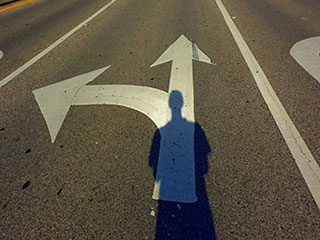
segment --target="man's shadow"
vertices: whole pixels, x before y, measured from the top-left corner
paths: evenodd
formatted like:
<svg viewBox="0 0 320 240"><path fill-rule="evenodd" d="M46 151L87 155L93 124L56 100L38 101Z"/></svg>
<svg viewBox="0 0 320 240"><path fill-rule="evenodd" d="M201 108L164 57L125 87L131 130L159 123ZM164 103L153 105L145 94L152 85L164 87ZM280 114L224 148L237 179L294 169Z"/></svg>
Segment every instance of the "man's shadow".
<svg viewBox="0 0 320 240"><path fill-rule="evenodd" d="M203 176L208 173L208 161L207 156L211 150L205 134L199 124L188 121L182 117L181 110L183 103L183 99L182 94L178 91L174 91L170 94L169 103L172 113L172 119L166 126L156 131L153 140L149 158L149 166L153 168L154 177L156 178L160 148L161 136L165 135L166 138L170 137L174 139L173 141L179 141L179 136L175 136L176 134L181 135L185 138L194 137L194 146L186 146L186 148L194 147L195 179L195 186L197 201L193 203L183 203L175 201L170 201L158 200L156 233L155 240L174 239L180 239L184 240L191 239L215 239L215 232L214 225L206 190L206 184ZM187 149L180 151L185 147L179 146L180 153L176 154L183 158L185 150L188 153ZM161 199L162 186L160 186L159 197ZM169 157L162 160L167 161L172 161ZM183 176L176 176L177 178L184 179ZM157 180L161 181L158 174ZM172 156L176 152L171 152ZM193 135L188 136L189 133ZM187 157L186 160L191 159Z"/></svg>

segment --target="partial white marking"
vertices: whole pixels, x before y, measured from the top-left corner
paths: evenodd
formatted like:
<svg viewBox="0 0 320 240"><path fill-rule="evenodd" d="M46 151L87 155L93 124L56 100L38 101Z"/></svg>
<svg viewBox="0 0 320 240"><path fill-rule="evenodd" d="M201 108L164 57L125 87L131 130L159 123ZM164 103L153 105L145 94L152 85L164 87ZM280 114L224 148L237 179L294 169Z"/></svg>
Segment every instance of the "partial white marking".
<svg viewBox="0 0 320 240"><path fill-rule="evenodd" d="M191 43L187 38L182 35L177 41L170 46L152 66L166 62L173 61L171 72L169 91L168 93L158 89L143 86L125 85L86 85L106 70L109 66L60 82L33 91L38 104L47 124L51 137L51 141L54 142L71 105L95 105L99 104L116 105L124 106L141 112L148 116L157 126L160 130L161 139L157 173L153 197L155 199L180 202L193 202L197 200L195 189L194 162L194 121L192 59L209 63L213 63L196 45ZM183 99L176 99L174 100L183 103L181 113L186 118L180 118L181 121L172 123L172 117L173 107L168 105L169 95L174 91L181 93ZM171 158L167 156L176 156L174 166L170 165ZM171 122L172 129L164 128ZM182 146L177 150L176 145Z"/></svg>
<svg viewBox="0 0 320 240"><path fill-rule="evenodd" d="M107 4L91 16L74 28L55 42L47 48L34 57L9 75L2 80L0 82L0 88L12 80L17 76L35 63L56 47L59 45L73 34L83 27L86 23L87 24L105 10L113 4L117 0L113 0Z"/></svg>
<svg viewBox="0 0 320 240"><path fill-rule="evenodd" d="M154 210L152 209L150 213L151 216L155 216L156 214Z"/></svg>
<svg viewBox="0 0 320 240"><path fill-rule="evenodd" d="M293 58L312 76L320 83L320 36L316 37L314 37L303 40L298 42L291 48L290 53Z"/></svg>
<svg viewBox="0 0 320 240"><path fill-rule="evenodd" d="M3 53L0 49L0 60L2 58L4 54Z"/></svg>
<svg viewBox="0 0 320 240"><path fill-rule="evenodd" d="M233 22L229 14L220 0L215 0L230 30L251 72L262 95L278 127L281 132L300 171L319 209L320 207L320 169L318 165L304 141L278 98L262 69L247 45L241 34Z"/></svg>

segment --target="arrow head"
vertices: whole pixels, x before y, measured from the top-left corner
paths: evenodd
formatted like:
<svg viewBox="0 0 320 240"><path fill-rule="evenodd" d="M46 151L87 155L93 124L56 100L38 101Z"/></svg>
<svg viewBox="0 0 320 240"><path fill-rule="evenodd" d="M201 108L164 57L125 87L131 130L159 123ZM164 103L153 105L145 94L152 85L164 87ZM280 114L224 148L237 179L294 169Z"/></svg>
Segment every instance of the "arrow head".
<svg viewBox="0 0 320 240"><path fill-rule="evenodd" d="M61 127L67 113L72 103L74 97L80 88L92 81L111 66L108 66L82 75L81 75L38 89L33 91L33 93L43 115L48 127L50 134L52 143L54 142L57 135Z"/></svg>
<svg viewBox="0 0 320 240"><path fill-rule="evenodd" d="M191 59L215 65L215 62L207 56L199 49L197 45L188 40L184 35L182 35L171 45L170 45L166 51L149 67L151 67L171 61L182 59L180 60Z"/></svg>

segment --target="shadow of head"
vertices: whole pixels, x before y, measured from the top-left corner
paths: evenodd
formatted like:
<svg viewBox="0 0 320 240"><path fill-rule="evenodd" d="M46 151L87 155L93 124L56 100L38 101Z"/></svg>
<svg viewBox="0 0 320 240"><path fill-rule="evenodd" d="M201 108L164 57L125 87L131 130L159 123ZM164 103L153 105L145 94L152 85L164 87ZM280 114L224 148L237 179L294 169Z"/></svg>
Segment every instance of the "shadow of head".
<svg viewBox="0 0 320 240"><path fill-rule="evenodd" d="M169 98L169 105L173 112L174 111L180 111L181 107L182 109L183 104L184 100L183 102L183 97L180 91L175 90L171 92Z"/></svg>

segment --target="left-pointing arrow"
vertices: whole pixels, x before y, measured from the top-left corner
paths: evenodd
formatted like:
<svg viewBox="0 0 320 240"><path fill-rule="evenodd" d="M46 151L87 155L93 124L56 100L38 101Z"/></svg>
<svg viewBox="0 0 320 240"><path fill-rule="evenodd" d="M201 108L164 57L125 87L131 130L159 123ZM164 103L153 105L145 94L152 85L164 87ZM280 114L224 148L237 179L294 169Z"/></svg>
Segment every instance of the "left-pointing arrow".
<svg viewBox="0 0 320 240"><path fill-rule="evenodd" d="M51 137L51 141L54 142L56 137L68 111L72 103L72 101L76 93L81 87L90 82L111 66L108 66L103 68L60 82L38 89L33 91L34 95L47 124Z"/></svg>
<svg viewBox="0 0 320 240"><path fill-rule="evenodd" d="M54 142L59 131L68 112L71 105L99 105L103 104L124 106L141 112L148 116L160 129L162 127L169 121L167 112L170 112L168 105L168 93L158 89L148 87L131 85L92 85L86 86L86 84L92 81L111 66L108 66L79 76L78 76L38 89L33 91L34 95L46 122L51 136L52 143Z"/></svg>

